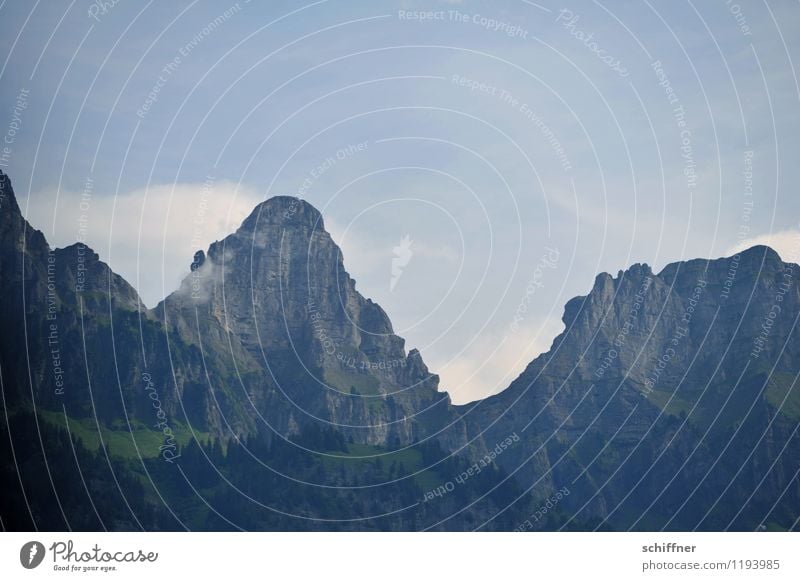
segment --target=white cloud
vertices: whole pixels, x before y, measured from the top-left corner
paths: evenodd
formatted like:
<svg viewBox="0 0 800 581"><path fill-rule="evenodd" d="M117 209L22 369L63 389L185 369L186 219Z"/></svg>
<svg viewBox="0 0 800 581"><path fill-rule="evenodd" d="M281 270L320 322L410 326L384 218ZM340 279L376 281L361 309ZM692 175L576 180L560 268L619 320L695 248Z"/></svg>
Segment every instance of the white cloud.
<svg viewBox="0 0 800 581"><path fill-rule="evenodd" d="M734 246L728 249L726 255L731 255L756 245L766 245L774 249L780 256L783 262L800 263L800 231L796 230L784 230L777 232L761 235L746 239Z"/></svg>
<svg viewBox="0 0 800 581"><path fill-rule="evenodd" d="M187 183L171 185L158 185L125 193L115 197L93 192L88 202L82 204L81 192L60 190L57 203L55 191L38 192L22 203L26 217L33 226L43 231L51 246L62 247L75 243L81 236L79 220L85 216L85 243L98 253L100 258L138 290L145 304L151 307L177 288L181 279L188 273L194 252L199 249L206 250L211 242L222 238L236 230L243 220L262 199L253 189L231 182L222 181L211 183Z"/></svg>
<svg viewBox="0 0 800 581"><path fill-rule="evenodd" d="M533 321L512 332L508 330L505 334L483 333L462 353L456 358L446 361L437 361L429 362L432 371L440 375L440 389L448 392L452 400L456 403L461 404L498 393L506 388L527 366L535 357L547 351L550 347L554 338L564 327L560 319L553 317L538 322Z"/></svg>

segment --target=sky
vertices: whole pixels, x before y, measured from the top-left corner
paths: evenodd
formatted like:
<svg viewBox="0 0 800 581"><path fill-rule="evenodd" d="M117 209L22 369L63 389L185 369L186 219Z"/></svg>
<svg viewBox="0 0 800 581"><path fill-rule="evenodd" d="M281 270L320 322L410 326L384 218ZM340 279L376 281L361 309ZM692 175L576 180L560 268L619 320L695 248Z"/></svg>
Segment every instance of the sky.
<svg viewBox="0 0 800 581"><path fill-rule="evenodd" d="M798 79L800 14L794 1L677 1L536 3L522 0L248 2L8 1L0 3L0 131L4 132L0 168L11 176L25 216L57 247L84 240L137 290L150 308L179 286L196 251L234 231L257 203L279 193L300 196L323 212L326 227L343 250L344 261L359 290L384 308L409 349L416 347L455 402L463 403L503 390L562 329L563 304L589 291L598 272L617 273L635 263L647 263L657 271L673 261L726 256L755 243L769 243L793 263L800 238Z"/></svg>

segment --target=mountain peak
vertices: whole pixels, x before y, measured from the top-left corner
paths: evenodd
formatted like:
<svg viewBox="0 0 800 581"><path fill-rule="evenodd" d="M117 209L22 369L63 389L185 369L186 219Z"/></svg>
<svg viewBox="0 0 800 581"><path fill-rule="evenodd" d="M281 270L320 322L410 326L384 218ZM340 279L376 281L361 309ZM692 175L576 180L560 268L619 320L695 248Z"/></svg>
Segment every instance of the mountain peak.
<svg viewBox="0 0 800 581"><path fill-rule="evenodd" d="M765 245L755 245L738 253L742 259L752 260L756 260L760 261L763 257L764 265L780 265L783 261L778 253L772 247Z"/></svg>
<svg viewBox="0 0 800 581"><path fill-rule="evenodd" d="M10 179L7 174L0 170L0 210L3 214L10 210L13 213L20 214L20 210L18 205Z"/></svg>
<svg viewBox="0 0 800 581"><path fill-rule="evenodd" d="M765 245L755 245L733 255L716 259L695 259L671 263L667 265L659 272L658 276L670 284L679 274L697 278L703 272L710 271L720 273L736 272L738 276L745 273L752 275L764 272L772 272L784 269L784 264L778 253L770 247Z"/></svg>
<svg viewBox="0 0 800 581"><path fill-rule="evenodd" d="M268 199L256 206L249 216L242 223L240 229L251 233L257 228L266 225L280 227L287 227L298 226L320 230L324 230L324 222L321 214L313 205L298 197L283 195L279 195Z"/></svg>

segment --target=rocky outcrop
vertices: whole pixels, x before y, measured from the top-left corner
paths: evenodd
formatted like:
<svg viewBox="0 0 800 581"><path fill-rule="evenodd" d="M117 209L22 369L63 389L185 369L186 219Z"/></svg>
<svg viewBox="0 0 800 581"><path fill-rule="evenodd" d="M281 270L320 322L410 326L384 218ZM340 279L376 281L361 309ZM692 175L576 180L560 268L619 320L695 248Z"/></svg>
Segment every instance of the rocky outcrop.
<svg viewBox="0 0 800 581"><path fill-rule="evenodd" d="M768 503L781 499L785 507L798 504L798 487L791 482L800 454L800 444L796 438L798 393L792 389L800 360L800 345L796 337L800 300L797 283L798 265L783 263L774 251L761 245L729 258L674 263L656 274L646 265L635 265L616 276L599 274L589 295L568 301L563 318L565 329L555 340L549 352L536 359L504 392L465 408L472 434L490 443L516 431L526 436L498 460L510 471L514 470L525 486L544 499L565 485L573 490L560 507L579 517L616 528L754 528L772 517Z"/></svg>
<svg viewBox="0 0 800 581"><path fill-rule="evenodd" d="M203 344L203 352L229 352L236 367L260 376L251 396L242 401L243 410L249 407L256 423L263 422L279 434L290 435L307 423L321 422L340 430L357 442L384 445L407 445L445 428L451 416L448 397L437 390L438 377L430 373L416 350L406 353L403 339L394 334L390 320L381 307L356 291L356 284L344 268L340 250L325 230L321 214L309 204L297 198L278 196L259 204L235 233L211 245L206 253L196 253L191 272L176 291L156 308L156 316L188 344Z"/></svg>

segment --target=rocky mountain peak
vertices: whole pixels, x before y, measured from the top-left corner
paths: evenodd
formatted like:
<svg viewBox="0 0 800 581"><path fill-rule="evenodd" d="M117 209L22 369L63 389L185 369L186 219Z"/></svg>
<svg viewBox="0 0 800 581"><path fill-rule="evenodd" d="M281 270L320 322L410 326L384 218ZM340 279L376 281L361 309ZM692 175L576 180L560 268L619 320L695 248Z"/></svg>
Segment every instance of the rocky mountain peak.
<svg viewBox="0 0 800 581"><path fill-rule="evenodd" d="M10 234L15 238L19 238L25 228L26 223L23 217L15 195L11 180L8 175L0 170L0 218L2 221L0 224L0 232L4 237ZM36 230L27 225L27 229L30 235L39 234Z"/></svg>
<svg viewBox="0 0 800 581"><path fill-rule="evenodd" d="M0 172L0 213L4 214L7 212L11 212L19 215L20 211L10 179L1 169Z"/></svg>
<svg viewBox="0 0 800 581"><path fill-rule="evenodd" d="M55 249L52 255L60 297L77 305L79 298L85 303L99 301L104 304L108 301L113 301L118 308L137 312L143 306L136 290L123 278L114 272L99 256L92 248L82 243L75 243L66 247Z"/></svg>
<svg viewBox="0 0 800 581"><path fill-rule="evenodd" d="M225 352L232 344L238 360L264 382L254 393L263 399L258 408L289 406L277 421L283 433L291 433L311 417L322 417L353 428L350 434L356 442L385 443L389 441L411 442L423 433L416 422L401 422L419 410L429 410L428 427L447 420L448 395L437 391L438 377L430 373L417 350L406 353L404 339L394 334L390 319L379 305L359 294L343 263L341 250L326 231L320 212L304 200L287 196L277 196L259 204L234 233L211 245L206 253L197 252L181 288L158 306L157 313L189 343L204 345L204 349ZM381 425L381 429L358 428Z"/></svg>
<svg viewBox="0 0 800 581"><path fill-rule="evenodd" d="M784 264L777 252L768 246L762 245L755 245L731 256L711 260L705 259L695 259L682 262L676 262L668 265L657 275L670 285L677 278L695 279L704 274L711 278L727 277L738 278L756 276L760 274L773 273L784 269Z"/></svg>
<svg viewBox="0 0 800 581"><path fill-rule="evenodd" d="M243 222L238 231L250 233L267 228L273 228L286 229L299 227L324 231L324 223L321 213L311 204L300 198L283 195L279 195L268 199L256 206L249 216Z"/></svg>

